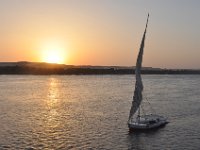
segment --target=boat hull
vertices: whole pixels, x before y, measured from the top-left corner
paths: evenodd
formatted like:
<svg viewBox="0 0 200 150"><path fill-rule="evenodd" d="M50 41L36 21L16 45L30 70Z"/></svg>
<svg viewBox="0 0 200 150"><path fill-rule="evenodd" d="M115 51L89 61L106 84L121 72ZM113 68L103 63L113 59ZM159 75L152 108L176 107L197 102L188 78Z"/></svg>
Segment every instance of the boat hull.
<svg viewBox="0 0 200 150"><path fill-rule="evenodd" d="M134 121L132 121L128 122L128 126L130 130L146 130L158 128L167 124L168 123L169 123L165 117L156 115L148 115L144 116L141 116L141 118L137 119Z"/></svg>

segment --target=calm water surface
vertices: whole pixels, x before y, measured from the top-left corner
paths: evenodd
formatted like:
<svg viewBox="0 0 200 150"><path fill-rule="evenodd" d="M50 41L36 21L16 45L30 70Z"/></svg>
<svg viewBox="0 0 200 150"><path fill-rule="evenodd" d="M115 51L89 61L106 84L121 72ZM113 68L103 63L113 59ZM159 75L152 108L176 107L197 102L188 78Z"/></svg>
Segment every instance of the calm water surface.
<svg viewBox="0 0 200 150"><path fill-rule="evenodd" d="M129 133L127 126L127 121L132 99L135 79L133 75L118 75L86 76L30 76L16 75L12 76L4 75L0 77L0 149L67 149L108 149L120 150L133 149L138 150L185 149L200 150L200 116L200 75L144 75L143 80L145 88L144 95L150 101L157 113L168 116L170 123L163 128L154 131L138 133L140 132Z"/></svg>

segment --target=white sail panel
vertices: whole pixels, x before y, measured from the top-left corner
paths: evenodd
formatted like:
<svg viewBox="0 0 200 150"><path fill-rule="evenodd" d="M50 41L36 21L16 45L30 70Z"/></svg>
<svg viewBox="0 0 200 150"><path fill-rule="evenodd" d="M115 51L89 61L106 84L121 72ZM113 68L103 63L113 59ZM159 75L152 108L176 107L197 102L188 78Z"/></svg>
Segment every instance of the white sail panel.
<svg viewBox="0 0 200 150"><path fill-rule="evenodd" d="M135 73L136 79L135 88L132 104L130 111L129 117L129 121L138 109L141 103L142 99L143 83L142 84L141 72L142 62L144 47L145 43L145 39L146 33L148 22L149 14L148 14L145 30L143 36L140 47L136 64Z"/></svg>

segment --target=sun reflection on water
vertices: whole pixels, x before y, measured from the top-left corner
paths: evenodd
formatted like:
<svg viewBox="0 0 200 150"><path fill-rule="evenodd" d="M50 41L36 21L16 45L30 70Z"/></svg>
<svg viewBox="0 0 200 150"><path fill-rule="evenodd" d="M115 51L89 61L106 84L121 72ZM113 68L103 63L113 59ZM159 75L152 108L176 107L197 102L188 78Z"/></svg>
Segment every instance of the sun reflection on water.
<svg viewBox="0 0 200 150"><path fill-rule="evenodd" d="M50 111L51 109L56 107L58 103L59 94L58 87L58 83L57 79L53 78L50 78L49 85L48 93L47 98L47 106Z"/></svg>
<svg viewBox="0 0 200 150"><path fill-rule="evenodd" d="M46 110L47 108L45 123L46 121L46 126L51 130L53 130L49 128L54 128L59 126L59 120L58 120L60 115L59 112L60 103L59 98L59 87L58 83L59 83L57 79L55 78L50 78L49 81L49 85L48 92L46 100Z"/></svg>

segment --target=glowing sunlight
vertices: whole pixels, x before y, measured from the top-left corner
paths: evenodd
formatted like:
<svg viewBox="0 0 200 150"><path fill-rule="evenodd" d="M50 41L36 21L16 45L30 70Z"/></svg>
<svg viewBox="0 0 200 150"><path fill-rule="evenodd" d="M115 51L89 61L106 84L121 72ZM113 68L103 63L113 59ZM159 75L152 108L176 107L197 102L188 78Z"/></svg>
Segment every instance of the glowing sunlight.
<svg viewBox="0 0 200 150"><path fill-rule="evenodd" d="M50 44L46 44L42 49L42 58L41 58L43 62L52 63L64 64L66 60L66 52L64 46L62 46L56 43L48 43Z"/></svg>

